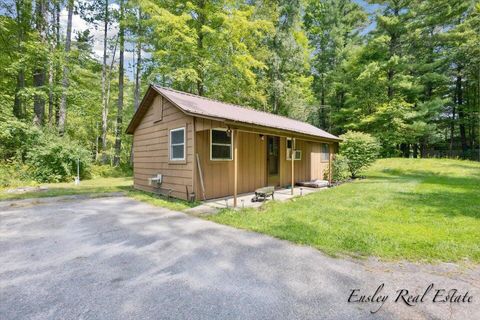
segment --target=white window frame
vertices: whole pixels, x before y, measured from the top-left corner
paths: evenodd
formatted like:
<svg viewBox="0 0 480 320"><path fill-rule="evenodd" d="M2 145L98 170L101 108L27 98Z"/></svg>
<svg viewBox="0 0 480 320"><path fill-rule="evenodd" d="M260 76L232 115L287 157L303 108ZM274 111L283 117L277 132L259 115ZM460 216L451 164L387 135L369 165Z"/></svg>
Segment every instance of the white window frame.
<svg viewBox="0 0 480 320"><path fill-rule="evenodd" d="M186 159L186 127L178 127L180 128L170 129L169 132L169 160L172 161L185 161ZM181 131L179 130L183 130L183 143L180 143L172 144L172 132ZM180 145L184 146L183 147L183 158L173 158L173 154L172 147L174 146L178 146Z"/></svg>
<svg viewBox="0 0 480 320"><path fill-rule="evenodd" d="M291 142L291 146L293 147L293 142L292 138L288 138L287 136L286 141L286 160L291 160L291 154L292 148L291 148L288 147L288 143L289 141Z"/></svg>
<svg viewBox="0 0 480 320"><path fill-rule="evenodd" d="M210 131L210 160L213 161L232 161L233 159L233 135L231 131L230 136L230 144L216 143L214 144L217 145L226 146L230 146L230 158L213 158L212 155L212 146L214 145L213 140L213 131L228 131L228 129L224 128L211 128Z"/></svg>
<svg viewBox="0 0 480 320"><path fill-rule="evenodd" d="M293 142L292 138L288 138L287 136L286 141L286 160L291 161L291 158L292 148L288 148L288 141L292 141L291 144L293 148ZM300 161L302 156L302 151L298 149L294 149L295 154L294 159L295 157L295 161ZM297 156L298 154L298 158Z"/></svg>

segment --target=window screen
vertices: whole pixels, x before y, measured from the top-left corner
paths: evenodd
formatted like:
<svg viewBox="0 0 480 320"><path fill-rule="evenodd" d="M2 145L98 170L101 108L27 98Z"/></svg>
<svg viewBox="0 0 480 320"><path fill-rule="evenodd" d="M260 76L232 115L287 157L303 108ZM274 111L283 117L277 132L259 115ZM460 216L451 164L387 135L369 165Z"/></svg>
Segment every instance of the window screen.
<svg viewBox="0 0 480 320"><path fill-rule="evenodd" d="M232 139L231 134L225 130L213 129L211 131L211 160L232 160Z"/></svg>
<svg viewBox="0 0 480 320"><path fill-rule="evenodd" d="M170 160L185 160L185 128L177 128L179 129L174 129L170 131Z"/></svg>

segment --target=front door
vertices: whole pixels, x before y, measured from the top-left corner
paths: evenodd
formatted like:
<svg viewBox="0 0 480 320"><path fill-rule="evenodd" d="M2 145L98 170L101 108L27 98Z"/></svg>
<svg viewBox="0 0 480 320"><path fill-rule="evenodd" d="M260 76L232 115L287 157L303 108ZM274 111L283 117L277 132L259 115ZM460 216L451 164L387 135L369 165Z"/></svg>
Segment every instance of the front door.
<svg viewBox="0 0 480 320"><path fill-rule="evenodd" d="M279 176L280 159L279 154L279 147L280 141L279 137L271 136L267 136L267 184L270 186L278 186L280 181Z"/></svg>

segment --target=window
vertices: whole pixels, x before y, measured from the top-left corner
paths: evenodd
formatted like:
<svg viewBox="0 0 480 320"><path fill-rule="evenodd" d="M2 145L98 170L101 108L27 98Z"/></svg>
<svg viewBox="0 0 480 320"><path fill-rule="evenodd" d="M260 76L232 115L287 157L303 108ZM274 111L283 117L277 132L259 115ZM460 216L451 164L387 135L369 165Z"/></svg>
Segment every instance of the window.
<svg viewBox="0 0 480 320"><path fill-rule="evenodd" d="M292 148L292 138L286 138L286 158L287 160L291 160ZM301 160L301 156L302 154L301 150L294 150L295 154L294 160Z"/></svg>
<svg viewBox="0 0 480 320"><path fill-rule="evenodd" d="M232 160L232 135L225 129L211 129L211 133L210 135L211 139L210 150L210 160Z"/></svg>
<svg viewBox="0 0 480 320"><path fill-rule="evenodd" d="M292 143L292 139L291 138L287 138L286 141L286 158L287 160L291 160Z"/></svg>
<svg viewBox="0 0 480 320"><path fill-rule="evenodd" d="M183 128L179 128L170 130L169 145L170 143L170 160L175 161L180 161L185 160L185 127L181 127Z"/></svg>
<svg viewBox="0 0 480 320"><path fill-rule="evenodd" d="M328 161L329 161L330 152L329 149L329 145L327 144L322 144L321 147L321 160L325 162Z"/></svg>

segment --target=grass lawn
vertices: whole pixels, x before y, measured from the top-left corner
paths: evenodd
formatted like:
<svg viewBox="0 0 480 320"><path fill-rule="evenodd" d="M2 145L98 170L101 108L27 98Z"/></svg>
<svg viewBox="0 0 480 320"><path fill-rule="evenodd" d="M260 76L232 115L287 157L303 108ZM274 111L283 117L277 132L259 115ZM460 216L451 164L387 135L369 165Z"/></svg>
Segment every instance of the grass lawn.
<svg viewBox="0 0 480 320"><path fill-rule="evenodd" d="M82 180L80 184L77 186L72 182L58 183L42 184L40 185L49 188L44 191L40 191L20 193L6 193L5 191L10 188L4 188L4 190L0 190L0 200L9 200L20 199L37 198L68 195L89 194L94 194L127 191L131 189L132 183L132 177L120 177L118 178L97 178L89 180Z"/></svg>
<svg viewBox="0 0 480 320"><path fill-rule="evenodd" d="M90 195L101 196L102 194L116 192L123 192L128 196L141 201L149 203L153 205L180 211L199 204L197 203L191 203L181 200L173 199L169 199L133 189L131 177L120 177L116 178L98 178L81 181L80 185L76 186L71 182L63 183L41 184L49 188L45 191L29 192L18 194L5 192L7 188L0 190L0 200L10 200L36 198L71 195Z"/></svg>
<svg viewBox="0 0 480 320"><path fill-rule="evenodd" d="M365 173L366 179L358 180L284 203L274 202L268 203L260 210L248 209L238 212L228 210L207 218L213 221L267 234L301 244L310 245L332 255L343 254L355 256L376 256L386 260L439 261L453 261L480 262L480 163L467 161L440 159L383 159L378 161Z"/></svg>

